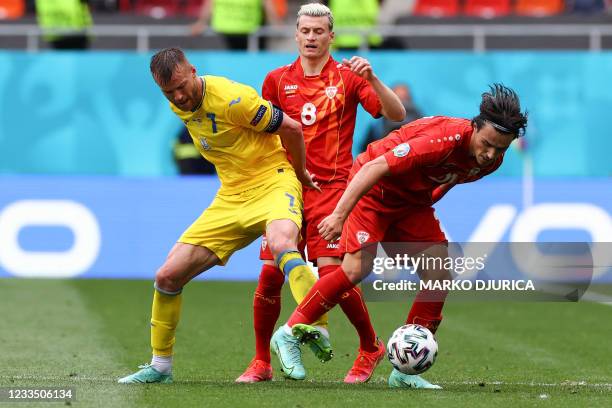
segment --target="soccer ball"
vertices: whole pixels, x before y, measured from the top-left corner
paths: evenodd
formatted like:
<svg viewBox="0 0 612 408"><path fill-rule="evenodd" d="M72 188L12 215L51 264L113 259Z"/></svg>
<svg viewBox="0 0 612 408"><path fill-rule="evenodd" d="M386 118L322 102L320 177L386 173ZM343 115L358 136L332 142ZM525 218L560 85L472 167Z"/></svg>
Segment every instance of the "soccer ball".
<svg viewBox="0 0 612 408"><path fill-rule="evenodd" d="M413 324L398 327L388 341L387 348L388 358L394 368L403 373L411 375L423 373L431 367L435 361L438 350L438 345L431 331L421 325Z"/></svg>

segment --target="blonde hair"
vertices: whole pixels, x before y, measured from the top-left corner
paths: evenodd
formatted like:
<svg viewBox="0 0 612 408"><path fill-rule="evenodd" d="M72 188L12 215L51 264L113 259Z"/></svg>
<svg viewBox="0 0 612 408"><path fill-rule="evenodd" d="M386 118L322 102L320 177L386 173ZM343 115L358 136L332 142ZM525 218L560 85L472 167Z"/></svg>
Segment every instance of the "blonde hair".
<svg viewBox="0 0 612 408"><path fill-rule="evenodd" d="M296 25L300 26L299 25L299 20L301 16L318 17L327 17L329 21L329 27L330 31L333 31L333 27L334 21L333 15L330 9L326 6L320 3L309 3L301 6L297 14L297 20Z"/></svg>

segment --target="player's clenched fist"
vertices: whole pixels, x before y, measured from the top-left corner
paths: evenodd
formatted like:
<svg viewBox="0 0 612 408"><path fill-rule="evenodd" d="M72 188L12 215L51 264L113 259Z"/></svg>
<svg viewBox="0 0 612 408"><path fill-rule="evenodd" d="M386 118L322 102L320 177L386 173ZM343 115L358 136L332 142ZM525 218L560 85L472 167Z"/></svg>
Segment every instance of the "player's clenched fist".
<svg viewBox="0 0 612 408"><path fill-rule="evenodd" d="M366 80L371 80L374 75L372 67L369 61L362 57L357 56L353 56L350 60L344 59L342 60L342 64L349 68L353 72Z"/></svg>

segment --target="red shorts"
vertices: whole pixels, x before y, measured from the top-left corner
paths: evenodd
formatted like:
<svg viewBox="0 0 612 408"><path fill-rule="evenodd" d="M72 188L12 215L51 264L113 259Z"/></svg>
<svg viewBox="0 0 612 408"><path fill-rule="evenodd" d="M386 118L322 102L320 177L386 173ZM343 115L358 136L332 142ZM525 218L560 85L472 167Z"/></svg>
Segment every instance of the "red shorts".
<svg viewBox="0 0 612 408"><path fill-rule="evenodd" d="M360 200L350 214L344 225L340 241L340 249L343 253L353 253L359 251L366 245L381 242L402 242L429 243L434 244L447 242L446 236L441 229L439 221L435 216L433 207L406 206L398 208L391 208L385 204L379 189L375 187L364 196Z"/></svg>
<svg viewBox="0 0 612 408"><path fill-rule="evenodd" d="M338 247L338 241L331 243L326 241L320 236L317 226L324 218L332 213L344 190L344 182L335 187L324 186L321 193L313 189L304 189L303 195L304 205L304 216L302 232L303 239L299 246L302 253L305 245L307 248L308 261L315 262L318 257L340 257L341 253ZM266 238L264 234L260 250L260 259L265 260L273 260L273 257L266 243Z"/></svg>

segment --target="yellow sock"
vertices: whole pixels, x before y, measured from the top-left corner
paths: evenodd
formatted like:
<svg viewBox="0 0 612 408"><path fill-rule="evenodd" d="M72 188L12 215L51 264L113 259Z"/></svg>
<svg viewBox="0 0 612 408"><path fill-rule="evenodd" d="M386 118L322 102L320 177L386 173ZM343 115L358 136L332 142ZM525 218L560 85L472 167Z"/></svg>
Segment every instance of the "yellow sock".
<svg viewBox="0 0 612 408"><path fill-rule="evenodd" d="M152 309L151 328L151 344L153 351L153 355L160 356L171 356L173 353L173 348L175 341L175 334L180 316L182 300L182 296L180 292L174 294L162 293L156 287L154 294Z"/></svg>
<svg viewBox="0 0 612 408"><path fill-rule="evenodd" d="M296 251L288 251L281 254L277 261L278 266L289 279L289 283L292 294L297 303L300 304L314 285L316 281L316 277L301 256L300 252ZM317 326L321 326L327 330L328 328L328 314L327 313L311 324Z"/></svg>

